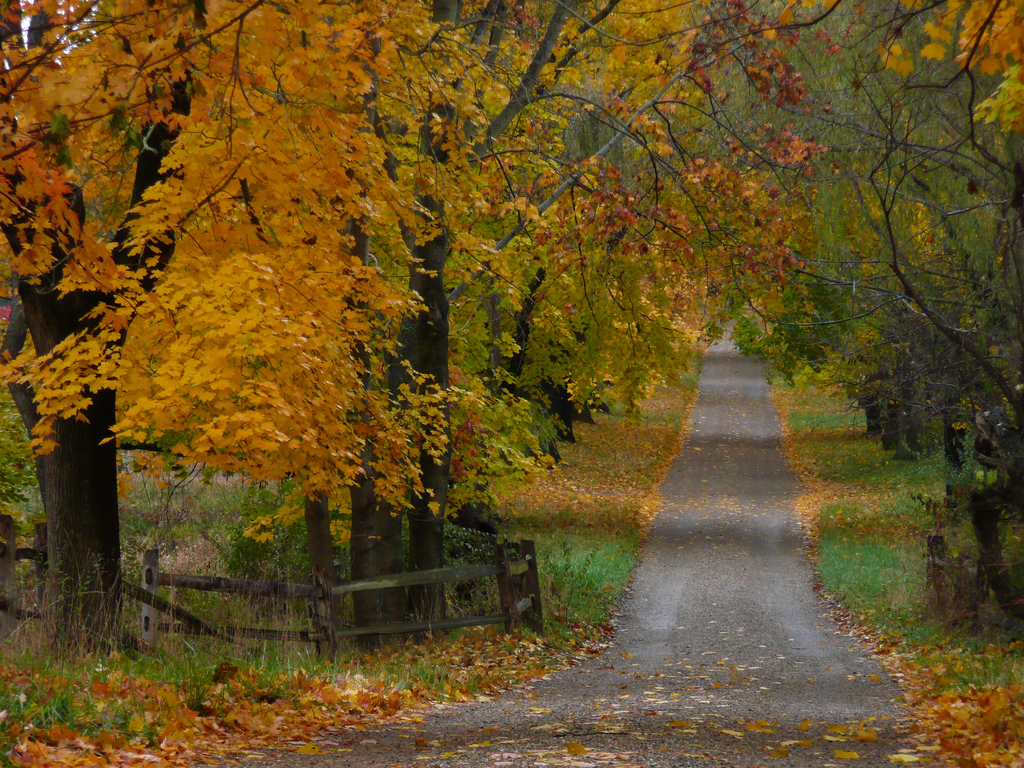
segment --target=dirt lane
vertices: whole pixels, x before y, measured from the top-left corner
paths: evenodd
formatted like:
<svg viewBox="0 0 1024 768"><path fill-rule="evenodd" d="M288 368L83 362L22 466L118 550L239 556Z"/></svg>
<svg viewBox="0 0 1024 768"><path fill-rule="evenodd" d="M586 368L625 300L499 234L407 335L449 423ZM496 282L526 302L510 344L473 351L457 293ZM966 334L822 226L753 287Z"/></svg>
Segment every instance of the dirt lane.
<svg viewBox="0 0 1024 768"><path fill-rule="evenodd" d="M563 765L585 768L608 765L649 766L878 766L895 764L888 757L910 747L897 733L899 688L853 637L835 628L813 591L813 574L791 504L799 488L780 453L780 431L760 363L740 357L729 344L718 344L706 356L689 438L663 485L664 504L645 545L642 561L620 616L615 644L597 659L491 701L444 707L416 722L400 722L370 733L346 732L327 737L323 755L277 754L273 763L291 766L407 766L476 768Z"/></svg>

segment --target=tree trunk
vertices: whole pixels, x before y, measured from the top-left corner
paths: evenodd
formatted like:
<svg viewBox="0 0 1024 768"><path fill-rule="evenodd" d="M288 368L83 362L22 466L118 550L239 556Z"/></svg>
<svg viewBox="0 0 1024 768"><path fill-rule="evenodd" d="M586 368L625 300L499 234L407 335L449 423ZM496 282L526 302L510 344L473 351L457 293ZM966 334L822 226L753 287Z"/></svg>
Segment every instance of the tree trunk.
<svg viewBox="0 0 1024 768"><path fill-rule="evenodd" d="M943 421L943 443L944 455L947 461L955 470L960 471L964 468L964 446L966 430L955 427L951 418L945 417Z"/></svg>
<svg viewBox="0 0 1024 768"><path fill-rule="evenodd" d="M897 447L899 440L899 403L891 398L886 398L882 405L881 441L883 449L888 450L892 450Z"/></svg>
<svg viewBox="0 0 1024 768"><path fill-rule="evenodd" d="M75 417L54 420L52 437L57 447L36 459L37 475L47 520L50 555L48 594L53 597L44 612L54 620L54 646L66 650L101 647L116 637L121 595L119 520L117 485L117 448L112 429L116 421L116 393L111 389L95 389L85 386L80 395L90 403ZM54 267L42 276L21 276L17 284L26 327L38 356L45 356L75 334L107 346L96 351L116 360L125 338L124 332L114 340L98 340L96 311L116 297L100 290L60 292L64 266L70 262L69 247L78 241L80 229L74 231L48 232ZM141 282L143 290L151 290L174 252L174 238L168 233L140 250L128 248L130 222L138 215L130 210L114 238L113 259L120 265L146 272ZM131 205L139 205L146 190L165 179L161 166L177 135L164 124L155 124L149 128L147 142L137 157ZM18 254L37 237L32 223L39 201L24 201L21 216L0 225L11 249ZM12 392L29 431L39 422L34 402L27 401L28 389L16 386ZM86 208L81 189L71 188L66 202L79 228L85 222ZM174 110L187 115L190 105L185 82L175 84ZM7 179L16 190L22 179L16 175Z"/></svg>
<svg viewBox="0 0 1024 768"><path fill-rule="evenodd" d="M990 587L995 595L1000 608L1009 615L1019 620L1024 620L1024 593L1014 585L1009 565L1004 557L999 526L999 520L1009 501L1005 492L995 487L989 487L973 491L970 495L968 505L979 549L979 559Z"/></svg>
<svg viewBox="0 0 1024 768"><path fill-rule="evenodd" d="M898 428L899 436L897 441L895 459L900 460L914 460L923 453L922 435L923 429L921 409L914 402L914 393L911 388L907 387L901 393L902 402L898 411Z"/></svg>
<svg viewBox="0 0 1024 768"><path fill-rule="evenodd" d="M435 392L443 396L438 406L441 413L440 423L430 428L440 430L435 455L424 449L420 457L422 492L414 493L409 514L409 545L408 568L412 571L444 567L443 531L451 464L451 415L446 396L449 385L448 357L449 353L449 305L444 283L444 272L449 248L448 233L443 202L428 194L418 197L422 210L420 221L424 229L436 229L432 236L413 248L414 263L410 271L410 289L420 296L424 306L412 323L413 335L406 356L416 373L425 379L417 387L421 395ZM452 106L442 101L431 109L420 129L420 147L423 155L433 160L436 174L441 174L449 159L445 146L447 129L458 119ZM421 619L442 619L445 612L443 585L423 585L410 589L410 597L415 611ZM462 6L461 0L432 0L433 22L451 25L459 22Z"/></svg>
<svg viewBox="0 0 1024 768"><path fill-rule="evenodd" d="M872 397L862 397L857 400L859 406L863 408L865 415L866 434L869 436L880 436L882 433L882 407L878 400Z"/></svg>
<svg viewBox="0 0 1024 768"><path fill-rule="evenodd" d="M54 436L56 449L38 459L41 495L45 502L49 555L49 580L47 592L53 599L48 612L55 624L57 646L64 649L101 647L116 635L121 594L120 552L116 446L109 429L115 420L115 393L109 389L91 394L93 401L84 414L87 421L68 419L57 421Z"/></svg>
<svg viewBox="0 0 1024 768"><path fill-rule="evenodd" d="M443 227L431 240L417 246L415 254L420 265L411 273L410 288L421 297L424 307L412 322L413 335L408 357L415 371L427 379L418 388L420 394L446 393L449 385L448 357L449 351L449 308L444 283L444 270L448 249L447 231ZM422 450L420 461L422 492L413 494L412 507L408 515L410 525L408 568L412 571L444 567L443 531L445 510L450 479L451 449L450 408L446 400L437 405L441 413L440 423L430 427L442 433L433 435L437 444L442 446L433 453ZM444 617L445 603L442 585L423 585L409 590L414 609L421 619L432 619ZM444 209L440 202L426 197L423 201L435 224L442 222Z"/></svg>
<svg viewBox="0 0 1024 768"><path fill-rule="evenodd" d="M402 572L403 560L402 533L402 517L391 506L378 499L375 493L372 449L368 445L364 450L362 460L363 474L359 482L350 488L352 513L351 548L351 579L356 580ZM362 627L401 622L405 619L405 591L401 588L356 592L352 594L355 626ZM370 635L360 637L359 642L364 647L371 648L380 644L389 635Z"/></svg>
<svg viewBox="0 0 1024 768"><path fill-rule="evenodd" d="M307 496L304 501L304 515L307 533L307 547L313 571L318 573L328 586L333 587L337 582L335 563L335 553L330 525L330 517L329 498L323 492L315 495Z"/></svg>
<svg viewBox="0 0 1024 768"><path fill-rule="evenodd" d="M374 446L367 440L361 452L361 475L357 484L350 486L352 521L350 550L351 556L351 579L356 580L402 572L404 556L402 536L402 518L398 512L377 497L375 489ZM402 622L405 618L405 590L400 588L356 592L352 595L355 626L360 627ZM394 358L388 360L388 377L389 391L397 403L402 384L408 382L407 372ZM364 265L370 265L370 239L367 231L359 222L353 225L356 254ZM358 359L363 368L362 381L364 390L369 392L373 385L371 374L371 356L369 350L364 343L358 350ZM373 648L392 635L361 635L358 642L364 647ZM361 417L364 424L369 425L370 415L365 410Z"/></svg>

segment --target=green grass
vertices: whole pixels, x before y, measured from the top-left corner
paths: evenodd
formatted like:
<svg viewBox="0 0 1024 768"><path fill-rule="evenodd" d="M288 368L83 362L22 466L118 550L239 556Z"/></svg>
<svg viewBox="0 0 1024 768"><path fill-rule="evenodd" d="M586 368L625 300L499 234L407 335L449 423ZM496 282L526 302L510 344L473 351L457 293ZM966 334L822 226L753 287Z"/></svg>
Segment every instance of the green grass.
<svg viewBox="0 0 1024 768"><path fill-rule="evenodd" d="M646 519L657 504L657 488L678 446L682 423L695 398L698 372L689 373L680 387L661 389L645 403L640 415L595 414L596 425L577 425L578 444L562 447L563 464L533 487L520 489L502 498L502 510L509 527L509 538L531 538L537 541L546 623L558 638L578 638L592 631L603 632L636 563Z"/></svg>
<svg viewBox="0 0 1024 768"><path fill-rule="evenodd" d="M811 483L813 501L817 504L816 566L823 589L934 674L932 681L936 691L963 691L1020 680L1024 667L1024 647L1015 636L989 624L979 629L959 624L938 613L926 572L926 536L936 529L935 509L927 509L920 499L942 500L951 472L944 464L936 435L932 439L932 453L914 460L899 461L875 439L865 435L862 415L844 402L811 387L797 388L775 382L776 399L790 432L788 441L798 464ZM941 524L951 554L973 555L975 546L970 526L963 512L951 512ZM983 607L983 615L994 612L991 605Z"/></svg>

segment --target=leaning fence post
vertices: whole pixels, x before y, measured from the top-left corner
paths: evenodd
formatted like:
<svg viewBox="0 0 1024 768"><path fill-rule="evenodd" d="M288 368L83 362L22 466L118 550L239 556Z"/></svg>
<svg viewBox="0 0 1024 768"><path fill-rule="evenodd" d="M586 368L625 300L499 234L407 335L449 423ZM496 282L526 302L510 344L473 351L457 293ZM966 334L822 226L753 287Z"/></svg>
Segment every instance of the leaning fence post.
<svg viewBox="0 0 1024 768"><path fill-rule="evenodd" d="M505 626L506 632L513 632L518 626L518 610L514 587L511 578L507 543L500 543L495 546L495 562L502 570L495 574L499 591L499 601L502 612L506 615Z"/></svg>
<svg viewBox="0 0 1024 768"><path fill-rule="evenodd" d="M142 589L156 596L159 588L159 549L149 549L143 555ZM155 645L157 639L159 618L160 614L158 610L147 604L143 603L141 613L141 639L150 645Z"/></svg>
<svg viewBox="0 0 1024 768"><path fill-rule="evenodd" d="M543 617L541 601L541 594L535 544L534 540L522 540L519 545L519 555L527 560L528 566L523 579L523 590L526 596L531 597L532 605L523 618L525 624L539 634L543 634Z"/></svg>
<svg viewBox="0 0 1024 768"><path fill-rule="evenodd" d="M17 546L15 526L13 517L9 515L0 515L0 541L4 546L3 556L0 560L0 588L3 592L4 609L0 615L0 637L7 637L17 626L16 614L18 606L17 596L16 551Z"/></svg>
<svg viewBox="0 0 1024 768"><path fill-rule="evenodd" d="M313 579L317 592L312 602L315 628L320 639L317 643L318 652L325 653L331 660L335 659L338 651L338 641L334 605L335 601L332 591L333 586L319 566L314 569Z"/></svg>
<svg viewBox="0 0 1024 768"><path fill-rule="evenodd" d="M33 541L33 547L40 555L35 564L35 574L37 581L37 607L40 612L44 611L46 584L49 559L47 529L47 523L38 523L35 527L35 535Z"/></svg>

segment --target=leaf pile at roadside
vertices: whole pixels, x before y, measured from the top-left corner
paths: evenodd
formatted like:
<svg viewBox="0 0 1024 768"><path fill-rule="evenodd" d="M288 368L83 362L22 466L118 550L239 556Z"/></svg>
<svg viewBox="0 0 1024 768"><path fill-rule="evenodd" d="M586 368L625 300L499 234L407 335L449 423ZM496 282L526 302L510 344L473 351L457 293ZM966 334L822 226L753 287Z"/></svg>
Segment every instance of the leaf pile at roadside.
<svg viewBox="0 0 1024 768"><path fill-rule="evenodd" d="M952 755L959 768L978 768L990 766L1024 766L1024 685L991 686L962 693L922 694L910 694L926 734L937 737L944 750Z"/></svg>
<svg viewBox="0 0 1024 768"><path fill-rule="evenodd" d="M492 694L599 650L597 646L571 647L559 653L543 640L509 637L478 631L421 645L406 644L389 649L387 662L399 668L429 662L440 675L434 686L407 680L382 682L357 673L311 674L300 669L270 677L255 668L241 669L226 662L184 681L172 683L128 672L120 665L71 678L8 668L0 668L0 697L5 708L0 714L0 754L4 763L25 766L76 765L189 765L195 760L285 743L307 744L318 734L357 733L381 718L415 716L416 708L443 700L463 701ZM373 658L364 665L372 671Z"/></svg>

